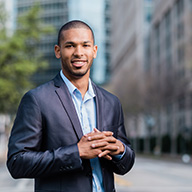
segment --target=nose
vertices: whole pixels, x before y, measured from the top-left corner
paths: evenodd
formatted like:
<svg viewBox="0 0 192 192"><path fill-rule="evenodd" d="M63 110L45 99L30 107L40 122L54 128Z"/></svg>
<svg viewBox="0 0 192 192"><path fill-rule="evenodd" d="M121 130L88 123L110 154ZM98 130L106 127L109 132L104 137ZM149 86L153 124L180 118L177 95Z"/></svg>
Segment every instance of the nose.
<svg viewBox="0 0 192 192"><path fill-rule="evenodd" d="M74 56L77 57L81 57L83 54L83 50L81 46L76 46L76 47L74 51Z"/></svg>

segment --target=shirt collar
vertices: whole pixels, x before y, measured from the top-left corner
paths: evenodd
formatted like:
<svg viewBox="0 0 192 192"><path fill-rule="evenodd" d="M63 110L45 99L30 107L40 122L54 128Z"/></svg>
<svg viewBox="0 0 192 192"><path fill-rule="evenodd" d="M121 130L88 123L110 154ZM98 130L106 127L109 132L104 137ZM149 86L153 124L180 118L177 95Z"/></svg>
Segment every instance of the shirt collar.
<svg viewBox="0 0 192 192"><path fill-rule="evenodd" d="M69 91L71 95L77 90L78 90L66 77L63 73L61 69L60 74L60 75L63 80L67 86ZM92 98L96 96L95 95L92 85L90 77L89 79L89 86L88 90L86 94L90 95L88 96Z"/></svg>

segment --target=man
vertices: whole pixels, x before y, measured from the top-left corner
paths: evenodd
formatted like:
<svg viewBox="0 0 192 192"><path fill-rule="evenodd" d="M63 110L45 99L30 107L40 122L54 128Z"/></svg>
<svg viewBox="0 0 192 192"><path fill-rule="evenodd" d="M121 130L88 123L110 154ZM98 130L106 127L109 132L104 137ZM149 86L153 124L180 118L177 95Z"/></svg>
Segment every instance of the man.
<svg viewBox="0 0 192 192"><path fill-rule="evenodd" d="M126 137L124 127L123 114L119 100L114 96L103 89L95 85L89 78L91 65L97 53L97 47L94 43L94 37L92 29L86 23L79 21L72 21L67 23L60 29L58 37L58 45L55 46L55 53L56 57L61 59L62 70L53 80L25 94L20 104L9 141L7 166L11 174L14 178L35 178L35 192L110 192L115 191L113 173L124 174L128 172L132 167L134 163L134 154Z"/></svg>

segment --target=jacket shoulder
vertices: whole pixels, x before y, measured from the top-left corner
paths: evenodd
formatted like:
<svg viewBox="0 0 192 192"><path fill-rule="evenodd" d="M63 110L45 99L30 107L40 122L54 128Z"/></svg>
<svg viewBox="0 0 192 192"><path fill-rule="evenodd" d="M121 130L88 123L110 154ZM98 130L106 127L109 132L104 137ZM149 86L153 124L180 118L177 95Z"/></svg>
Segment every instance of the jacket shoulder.
<svg viewBox="0 0 192 192"><path fill-rule="evenodd" d="M96 95L100 96L106 100L107 101L112 102L112 101L116 103L120 104L119 98L115 95L103 88L99 86L94 84L95 92L96 90Z"/></svg>

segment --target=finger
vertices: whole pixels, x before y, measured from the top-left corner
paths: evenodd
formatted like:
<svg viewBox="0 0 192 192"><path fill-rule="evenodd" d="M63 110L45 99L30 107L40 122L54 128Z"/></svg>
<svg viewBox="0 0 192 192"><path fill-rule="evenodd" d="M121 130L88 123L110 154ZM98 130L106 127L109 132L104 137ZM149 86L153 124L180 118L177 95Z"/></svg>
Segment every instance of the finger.
<svg viewBox="0 0 192 192"><path fill-rule="evenodd" d="M110 147L115 148L113 147L118 146L116 143L116 139L113 137L107 137L95 140L94 141L94 137L91 137L90 140L89 139L88 137L89 142L90 141L91 141L92 139L93 143L91 144L92 148L104 147L107 146L105 147L112 145L112 144L114 145Z"/></svg>
<svg viewBox="0 0 192 192"><path fill-rule="evenodd" d="M105 140L109 143L116 143L117 141L117 139L111 136L110 137L106 137Z"/></svg>
<svg viewBox="0 0 192 192"><path fill-rule="evenodd" d="M107 136L112 136L113 134L113 132L109 131L103 131L102 133L106 134L104 135Z"/></svg>
<svg viewBox="0 0 192 192"><path fill-rule="evenodd" d="M102 132L98 133L94 132L94 134L89 134L87 138L89 141L97 140L104 139L106 137Z"/></svg>
<svg viewBox="0 0 192 192"><path fill-rule="evenodd" d="M100 149L103 151L108 150L106 151L115 152L119 150L119 146L115 145L108 145Z"/></svg>
<svg viewBox="0 0 192 192"><path fill-rule="evenodd" d="M112 160L112 157L108 155L106 155L104 156L102 157L108 160Z"/></svg>
<svg viewBox="0 0 192 192"><path fill-rule="evenodd" d="M119 148L119 147L116 143L116 139L114 138L105 138L101 139L93 141L93 143L91 145L92 148L101 148L101 150L109 149L110 150L118 150Z"/></svg>
<svg viewBox="0 0 192 192"><path fill-rule="evenodd" d="M99 133L101 132L96 128L95 127L93 131Z"/></svg>
<svg viewBox="0 0 192 192"><path fill-rule="evenodd" d="M109 131L103 131L102 133L106 134L104 135L107 136L112 136L113 134L113 132ZM96 128L94 128L94 132L99 133L101 133L101 131L100 131Z"/></svg>
<svg viewBox="0 0 192 192"><path fill-rule="evenodd" d="M111 137L111 140L108 141L112 142L115 142L116 139L113 137L112 138L113 132L108 131L104 132L101 132L97 131L98 132L92 132L86 135L86 136L89 141L103 139L109 137Z"/></svg>
<svg viewBox="0 0 192 192"><path fill-rule="evenodd" d="M91 147L94 148L101 148L101 150L105 148L103 147L105 147L109 144L108 143L107 141L101 141L99 142L98 142L91 144Z"/></svg>
<svg viewBox="0 0 192 192"><path fill-rule="evenodd" d="M97 156L100 158L105 156L109 154L111 152L107 150L106 150L102 152Z"/></svg>

